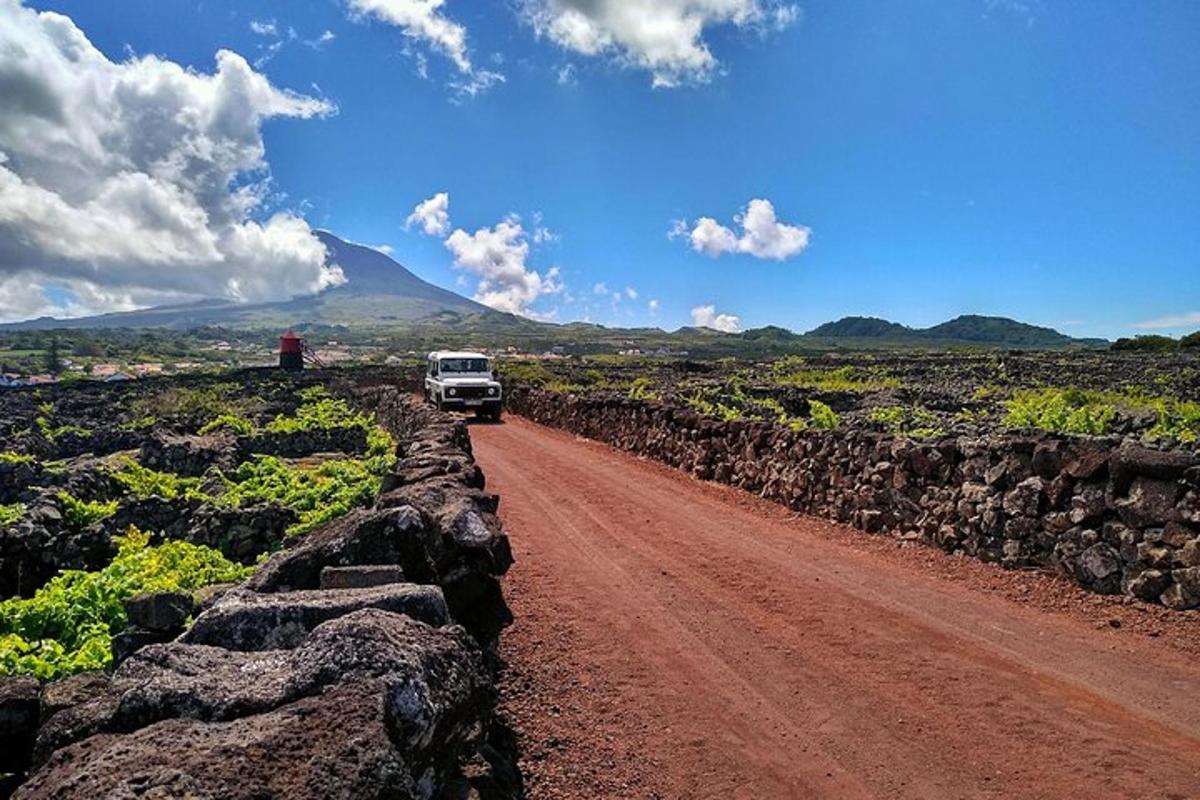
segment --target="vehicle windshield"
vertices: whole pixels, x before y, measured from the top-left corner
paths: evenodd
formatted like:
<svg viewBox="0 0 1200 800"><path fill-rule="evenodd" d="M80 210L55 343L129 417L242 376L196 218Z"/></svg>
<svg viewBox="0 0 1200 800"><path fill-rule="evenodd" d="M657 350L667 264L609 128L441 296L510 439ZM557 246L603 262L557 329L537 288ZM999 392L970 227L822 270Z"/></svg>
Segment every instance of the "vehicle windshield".
<svg viewBox="0 0 1200 800"><path fill-rule="evenodd" d="M452 358L440 360L439 365L440 372L445 373L488 373L489 371L487 359L475 358Z"/></svg>

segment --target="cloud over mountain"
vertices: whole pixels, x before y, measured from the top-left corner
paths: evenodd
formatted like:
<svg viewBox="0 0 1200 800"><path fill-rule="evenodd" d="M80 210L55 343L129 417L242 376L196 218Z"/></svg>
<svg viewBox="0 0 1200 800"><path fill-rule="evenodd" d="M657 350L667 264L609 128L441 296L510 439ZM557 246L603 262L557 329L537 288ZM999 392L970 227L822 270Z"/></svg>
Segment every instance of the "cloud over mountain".
<svg viewBox="0 0 1200 800"><path fill-rule="evenodd" d="M713 303L692 308L690 314L694 326L708 328L727 333L738 333L741 329L740 318L735 315L724 313L718 314Z"/></svg>
<svg viewBox="0 0 1200 800"><path fill-rule="evenodd" d="M215 73L200 73L156 56L131 57L122 63L109 60L67 16L24 8L17 0L0 0L0 175L0 290L6 295L0 314L10 319L44 311L79 313L116 310L173 299L217 297L251 301L278 299L317 291L343 282L341 271L325 264L325 249L304 220L290 213L262 214L271 187L260 125L274 117L315 118L335 112L327 101L276 88L235 52L217 51Z"/></svg>

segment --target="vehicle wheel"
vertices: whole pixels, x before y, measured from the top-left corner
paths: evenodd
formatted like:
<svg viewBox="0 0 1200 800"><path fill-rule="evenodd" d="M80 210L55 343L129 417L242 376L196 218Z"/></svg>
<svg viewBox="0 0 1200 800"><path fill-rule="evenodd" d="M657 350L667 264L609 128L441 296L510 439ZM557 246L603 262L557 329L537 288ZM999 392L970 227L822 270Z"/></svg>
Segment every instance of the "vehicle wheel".
<svg viewBox="0 0 1200 800"><path fill-rule="evenodd" d="M497 408L489 412L489 417L492 421L497 423L501 421L502 413L502 408Z"/></svg>

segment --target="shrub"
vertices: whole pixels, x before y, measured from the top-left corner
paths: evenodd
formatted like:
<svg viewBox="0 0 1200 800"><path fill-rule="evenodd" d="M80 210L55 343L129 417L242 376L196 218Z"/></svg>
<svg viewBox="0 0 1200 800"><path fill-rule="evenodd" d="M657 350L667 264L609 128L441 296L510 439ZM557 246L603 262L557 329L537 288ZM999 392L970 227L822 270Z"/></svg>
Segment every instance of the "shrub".
<svg viewBox="0 0 1200 800"><path fill-rule="evenodd" d="M158 423L157 418L151 415L147 415L129 420L119 425L119 429L123 431L133 431L142 430L153 427Z"/></svg>
<svg viewBox="0 0 1200 800"><path fill-rule="evenodd" d="M1158 417L1157 424L1146 434L1150 438L1170 436L1189 443L1200 441L1200 403L1180 401L1166 398L1159 398L1152 402Z"/></svg>
<svg viewBox="0 0 1200 800"><path fill-rule="evenodd" d="M35 461L34 457L30 455L11 451L0 451L0 463L14 464L23 463L31 463Z"/></svg>
<svg viewBox="0 0 1200 800"><path fill-rule="evenodd" d="M79 426L69 425L53 426L45 416L38 416L35 420L35 424L43 437L49 441L53 442L63 435L72 434L76 434L80 436L86 436L92 434L91 430Z"/></svg>
<svg viewBox="0 0 1200 800"><path fill-rule="evenodd" d="M657 400L661 399L661 395L653 389L654 384L648 377L640 376L631 383L628 393L629 399L640 400Z"/></svg>
<svg viewBox="0 0 1200 800"><path fill-rule="evenodd" d="M1005 423L1011 427L1031 427L1054 432L1089 435L1101 435L1108 432L1117 409L1115 404L1100 394L1073 389L1050 389L1018 391L1006 404L1007 412Z"/></svg>
<svg viewBox="0 0 1200 800"><path fill-rule="evenodd" d="M936 414L921 406L906 408L902 406L889 406L872 409L868 414L868 420L882 425L886 431L896 434L916 438L934 438L944 435L944 431Z"/></svg>
<svg viewBox="0 0 1200 800"><path fill-rule="evenodd" d="M687 405L703 415L716 418L725 421L733 421L743 419L743 413L737 408L725 405L721 403L707 400L698 393L692 397L684 399Z"/></svg>
<svg viewBox="0 0 1200 800"><path fill-rule="evenodd" d="M1200 331L1197 331L1182 337L1179 341L1179 346L1182 348L1195 348L1200 347Z"/></svg>
<svg viewBox="0 0 1200 800"><path fill-rule="evenodd" d="M812 423L815 427L826 430L832 430L838 427L840 420L838 416L831 407L824 403L816 400L809 400L809 410Z"/></svg>
<svg viewBox="0 0 1200 800"><path fill-rule="evenodd" d="M218 551L180 541L167 542L156 547L149 546L150 536L131 527L125 536L117 537L118 554L108 567L94 572L67 570L52 579L31 598L14 598L0 603L0 675L32 675L46 681L83 671L105 669L111 664L111 636L127 626L123 600L144 592L190 591L209 584L244 580L253 569L228 561Z"/></svg>
<svg viewBox="0 0 1200 800"><path fill-rule="evenodd" d="M771 380L778 385L829 391L862 392L877 391L898 387L902 384L898 379L881 372L868 372L849 366L831 370L826 370L807 368L803 359L795 356L789 356L774 362L771 371Z"/></svg>
<svg viewBox="0 0 1200 800"><path fill-rule="evenodd" d="M248 419L232 413L223 413L209 421L199 429L198 434L203 435L218 431L227 431L239 435L252 435L255 429L254 423Z"/></svg>
<svg viewBox="0 0 1200 800"><path fill-rule="evenodd" d="M188 499L194 498L204 500L210 499L200 489L200 480L196 478L182 478L172 473L158 471L144 467L131 459L124 458L121 469L110 473L126 491L141 499L155 497L167 500L173 500L182 497Z"/></svg>
<svg viewBox="0 0 1200 800"><path fill-rule="evenodd" d="M115 500L106 502L80 500L64 490L60 490L56 495L66 521L71 526L78 529L112 516L116 513L119 503Z"/></svg>
<svg viewBox="0 0 1200 800"><path fill-rule="evenodd" d="M306 470L295 468L272 456L257 456L238 467L232 478L223 477L226 489L218 500L221 504L237 507L256 502L275 502L298 512L299 521L288 530L289 534L303 533L325 522L347 513L354 508L372 504L382 483L380 475L372 472L366 460L332 460L324 462L314 469Z"/></svg>
<svg viewBox="0 0 1200 800"><path fill-rule="evenodd" d="M1119 338L1109 348L1114 351L1143 351L1158 352L1176 349L1180 343L1170 337L1159 335L1139 335L1132 338Z"/></svg>
<svg viewBox="0 0 1200 800"><path fill-rule="evenodd" d="M369 431L375 424L372 416L353 410L345 400L329 396L322 386L314 386L297 393L305 402L299 406L293 416L279 415L266 426L266 431L287 433L308 430L359 427Z"/></svg>
<svg viewBox="0 0 1200 800"><path fill-rule="evenodd" d="M10 525L18 521L25 514L25 505L19 502L8 504L0 504L0 526L5 526Z"/></svg>
<svg viewBox="0 0 1200 800"><path fill-rule="evenodd" d="M142 417L158 415L163 417L194 416L205 418L212 418L233 411L235 406L241 408L251 402L249 399L232 402L227 399L238 387L230 383L221 383L204 388L171 387L151 396L138 399L131 405L135 416Z"/></svg>

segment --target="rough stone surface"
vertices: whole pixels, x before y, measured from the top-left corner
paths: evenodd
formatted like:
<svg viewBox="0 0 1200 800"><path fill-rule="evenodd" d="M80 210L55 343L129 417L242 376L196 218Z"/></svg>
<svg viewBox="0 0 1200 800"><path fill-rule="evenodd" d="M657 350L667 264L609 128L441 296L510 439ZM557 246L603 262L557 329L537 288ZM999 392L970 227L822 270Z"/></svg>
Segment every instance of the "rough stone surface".
<svg viewBox="0 0 1200 800"><path fill-rule="evenodd" d="M181 632L187 621L194 611L194 601L191 594L184 592L143 593L126 600L124 604L129 624L140 628L163 633Z"/></svg>
<svg viewBox="0 0 1200 800"><path fill-rule="evenodd" d="M320 589L337 589L364 588L404 582L405 578L403 571L400 567L391 565L336 567L328 566L323 569L320 576Z"/></svg>
<svg viewBox="0 0 1200 800"><path fill-rule="evenodd" d="M311 590L267 594L244 590L231 590L197 618L181 640L193 644L216 645L227 649L248 651L290 648L297 646L309 632L322 623L358 610L373 608L406 615L431 625L445 625L451 620L441 589L435 586L408 584L392 584L365 589Z"/></svg>
<svg viewBox="0 0 1200 800"><path fill-rule="evenodd" d="M40 715L40 685L35 679L0 677L0 773L22 773L28 768Z"/></svg>

